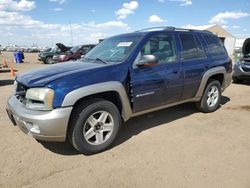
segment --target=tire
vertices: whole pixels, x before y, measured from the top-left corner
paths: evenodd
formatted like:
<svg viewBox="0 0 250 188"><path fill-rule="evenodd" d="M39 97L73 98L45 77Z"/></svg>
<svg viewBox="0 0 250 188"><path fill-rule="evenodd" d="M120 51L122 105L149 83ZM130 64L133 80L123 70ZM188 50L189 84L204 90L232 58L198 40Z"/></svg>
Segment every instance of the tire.
<svg viewBox="0 0 250 188"><path fill-rule="evenodd" d="M235 77L233 77L233 83L243 83L243 80L241 80Z"/></svg>
<svg viewBox="0 0 250 188"><path fill-rule="evenodd" d="M100 99L91 99L93 100L86 101L77 106L72 113L70 124L70 129L68 135L69 140L76 149L80 152L87 155L92 154L98 153L107 149L111 146L118 134L122 123L120 113L116 106L112 103L108 101Z"/></svg>
<svg viewBox="0 0 250 188"><path fill-rule="evenodd" d="M45 64L53 64L53 58L49 56L50 57L46 57L45 62Z"/></svg>
<svg viewBox="0 0 250 188"><path fill-rule="evenodd" d="M200 101L201 102L196 103L196 107L201 111L205 113L208 113L216 111L219 108L221 100L221 85L219 81L212 79L210 80L209 80L206 87L202 97Z"/></svg>

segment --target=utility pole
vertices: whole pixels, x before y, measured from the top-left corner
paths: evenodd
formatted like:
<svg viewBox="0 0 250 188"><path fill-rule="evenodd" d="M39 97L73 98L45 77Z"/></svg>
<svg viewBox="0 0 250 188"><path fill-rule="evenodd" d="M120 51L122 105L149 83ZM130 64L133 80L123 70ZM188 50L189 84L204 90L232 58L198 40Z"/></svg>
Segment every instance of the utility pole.
<svg viewBox="0 0 250 188"><path fill-rule="evenodd" d="M72 47L74 44L73 38L73 34L71 22L69 24L70 28L71 42Z"/></svg>

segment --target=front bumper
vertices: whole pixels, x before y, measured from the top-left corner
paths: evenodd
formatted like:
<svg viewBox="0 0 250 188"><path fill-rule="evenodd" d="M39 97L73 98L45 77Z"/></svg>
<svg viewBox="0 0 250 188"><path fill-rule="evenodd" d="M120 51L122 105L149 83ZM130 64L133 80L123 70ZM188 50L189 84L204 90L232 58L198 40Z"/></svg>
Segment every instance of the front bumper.
<svg viewBox="0 0 250 188"><path fill-rule="evenodd" d="M51 111L39 111L28 109L14 96L11 96L8 100L6 109L9 117L13 124L18 126L24 133L30 135L36 139L40 140L51 141L66 141L66 136L69 119L72 109L72 107L62 108L55 109Z"/></svg>
<svg viewBox="0 0 250 188"><path fill-rule="evenodd" d="M46 57L38 56L38 61L45 61Z"/></svg>
<svg viewBox="0 0 250 188"><path fill-rule="evenodd" d="M235 77L241 79L248 79L246 78L250 79L250 65L240 64L239 63L234 65L233 73L233 77ZM248 70L249 71L244 71L244 70Z"/></svg>

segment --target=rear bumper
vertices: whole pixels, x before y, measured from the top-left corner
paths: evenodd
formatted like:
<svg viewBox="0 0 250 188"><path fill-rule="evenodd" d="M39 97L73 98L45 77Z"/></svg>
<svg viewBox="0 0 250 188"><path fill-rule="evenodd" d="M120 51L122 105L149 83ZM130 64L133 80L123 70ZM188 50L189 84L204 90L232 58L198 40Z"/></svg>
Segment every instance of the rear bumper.
<svg viewBox="0 0 250 188"><path fill-rule="evenodd" d="M224 82L222 87L222 91L224 91L229 85L230 87L230 85L232 82L232 74L230 73L226 73L224 78Z"/></svg>
<svg viewBox="0 0 250 188"><path fill-rule="evenodd" d="M69 118L73 107L61 108L55 109L51 111L39 111L27 109L15 96L11 96L8 101L6 108L8 115L13 124L18 126L24 133L29 135L39 140L52 141L66 141L66 136Z"/></svg>

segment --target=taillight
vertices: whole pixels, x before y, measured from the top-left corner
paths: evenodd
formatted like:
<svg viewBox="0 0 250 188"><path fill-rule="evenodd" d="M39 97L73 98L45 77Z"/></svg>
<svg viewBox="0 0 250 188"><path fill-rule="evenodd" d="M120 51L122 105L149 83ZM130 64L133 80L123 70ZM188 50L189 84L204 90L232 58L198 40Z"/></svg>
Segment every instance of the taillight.
<svg viewBox="0 0 250 188"><path fill-rule="evenodd" d="M229 62L228 62L226 66L226 70L229 72L232 72L233 64L232 65L232 61L231 57Z"/></svg>

